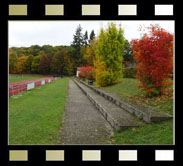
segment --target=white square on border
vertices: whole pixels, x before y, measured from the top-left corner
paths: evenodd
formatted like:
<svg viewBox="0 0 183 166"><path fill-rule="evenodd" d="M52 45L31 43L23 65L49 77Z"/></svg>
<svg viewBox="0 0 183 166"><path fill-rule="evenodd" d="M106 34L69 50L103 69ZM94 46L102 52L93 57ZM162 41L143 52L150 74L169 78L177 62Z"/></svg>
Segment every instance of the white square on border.
<svg viewBox="0 0 183 166"><path fill-rule="evenodd" d="M28 161L28 151L26 150L10 150L9 153L9 161Z"/></svg>
<svg viewBox="0 0 183 166"><path fill-rule="evenodd" d="M155 150L155 161L173 161L174 159L174 151L172 150Z"/></svg>
<svg viewBox="0 0 183 166"><path fill-rule="evenodd" d="M45 5L45 15L49 16L54 15L52 16L57 15L60 16L58 15L63 16L64 14L64 5L60 4L61 5L57 4L55 5Z"/></svg>
<svg viewBox="0 0 183 166"><path fill-rule="evenodd" d="M137 5L118 5L118 15L137 15Z"/></svg>
<svg viewBox="0 0 183 166"><path fill-rule="evenodd" d="M46 150L46 161L64 161L64 150Z"/></svg>
<svg viewBox="0 0 183 166"><path fill-rule="evenodd" d="M21 5L17 4L9 4L9 15L12 16L16 15L19 16L26 16L27 14L28 6L25 4L19 4Z"/></svg>
<svg viewBox="0 0 183 166"><path fill-rule="evenodd" d="M101 159L101 151L99 150L82 150L82 160L85 161L100 161Z"/></svg>
<svg viewBox="0 0 183 166"><path fill-rule="evenodd" d="M173 15L173 5L155 5L155 15Z"/></svg>
<svg viewBox="0 0 183 166"><path fill-rule="evenodd" d="M119 150L119 161L137 161L137 150Z"/></svg>
<svg viewBox="0 0 183 166"><path fill-rule="evenodd" d="M90 15L100 15L100 5L82 5L82 15L87 15L85 16Z"/></svg>

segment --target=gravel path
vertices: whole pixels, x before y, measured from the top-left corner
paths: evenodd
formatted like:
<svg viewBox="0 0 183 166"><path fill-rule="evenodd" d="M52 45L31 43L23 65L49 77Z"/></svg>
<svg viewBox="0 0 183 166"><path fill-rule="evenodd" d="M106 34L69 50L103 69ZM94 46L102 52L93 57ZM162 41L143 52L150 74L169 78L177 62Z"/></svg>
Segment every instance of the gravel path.
<svg viewBox="0 0 183 166"><path fill-rule="evenodd" d="M94 106L88 99L85 95L71 79L69 83L68 95L67 100L63 122L61 130L61 133L60 144L110 144L110 138L113 133L112 134L113 129Z"/></svg>

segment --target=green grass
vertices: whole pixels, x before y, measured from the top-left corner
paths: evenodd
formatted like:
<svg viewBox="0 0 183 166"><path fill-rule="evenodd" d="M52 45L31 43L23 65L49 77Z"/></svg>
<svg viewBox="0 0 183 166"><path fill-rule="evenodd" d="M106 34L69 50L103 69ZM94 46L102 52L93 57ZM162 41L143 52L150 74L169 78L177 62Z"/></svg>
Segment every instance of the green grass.
<svg viewBox="0 0 183 166"><path fill-rule="evenodd" d="M148 124L142 127L135 129L127 129L122 132L115 131L115 133L113 139L113 143L118 144L173 144L173 124L172 120L168 120L170 121L165 121L156 123Z"/></svg>
<svg viewBox="0 0 183 166"><path fill-rule="evenodd" d="M119 83L111 86L105 87L100 88L102 89L112 93L116 94L120 97L124 99L125 98L129 100L133 100L141 104L145 104L153 107L157 109L168 113L172 115L173 113L173 99L172 86L168 88L168 91L166 95L159 97L154 97L150 98L145 96L145 94L143 90L139 88L137 88L140 84L136 79L128 78L122 78ZM96 84L93 86L97 87Z"/></svg>
<svg viewBox="0 0 183 166"><path fill-rule="evenodd" d="M9 145L22 144L26 145L37 144L58 144L59 138L59 133L61 126L64 110L67 92L68 82L68 78L63 78L49 84L33 89L30 91L24 92L9 99Z"/></svg>
<svg viewBox="0 0 183 166"><path fill-rule="evenodd" d="M40 75L39 77L39 75L35 76L33 76L29 75L31 76L23 76L19 75L21 76L9 76L9 82L15 82L27 80L30 80L37 79L45 77Z"/></svg>
<svg viewBox="0 0 183 166"><path fill-rule="evenodd" d="M173 87L171 86L168 88L166 94L162 96L158 97L154 97L150 98L146 97L146 96L143 90L139 88L137 88L140 84L136 79L128 78L122 78L119 83L116 84L111 86L105 87L98 87L95 82L94 86L101 89L119 96L121 100L134 104L138 103L140 105L148 105L153 107L154 108L159 110L170 114L173 115ZM173 144L173 121L171 120L167 120L169 121L164 121L155 123L147 124L142 127L140 127L136 129L125 129L127 130L121 132L117 131L114 132L114 136L112 141L116 144Z"/></svg>

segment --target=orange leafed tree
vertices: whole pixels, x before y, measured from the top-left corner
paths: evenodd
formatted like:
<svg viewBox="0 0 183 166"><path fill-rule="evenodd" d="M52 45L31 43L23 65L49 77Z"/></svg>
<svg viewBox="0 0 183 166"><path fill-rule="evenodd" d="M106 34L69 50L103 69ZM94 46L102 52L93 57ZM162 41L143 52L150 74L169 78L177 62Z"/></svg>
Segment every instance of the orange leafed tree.
<svg viewBox="0 0 183 166"><path fill-rule="evenodd" d="M146 29L150 30L149 31L149 33L145 33L141 39L132 40L130 44L132 45L132 49L135 56L135 61L138 63L137 68L137 74L136 78L141 82L141 86L139 86L139 87L144 89L150 97L151 96L156 95L160 95L164 93L167 86L168 86L173 82L169 80L170 73L174 72L173 71L173 34L170 33L165 30L158 25L152 25Z"/></svg>

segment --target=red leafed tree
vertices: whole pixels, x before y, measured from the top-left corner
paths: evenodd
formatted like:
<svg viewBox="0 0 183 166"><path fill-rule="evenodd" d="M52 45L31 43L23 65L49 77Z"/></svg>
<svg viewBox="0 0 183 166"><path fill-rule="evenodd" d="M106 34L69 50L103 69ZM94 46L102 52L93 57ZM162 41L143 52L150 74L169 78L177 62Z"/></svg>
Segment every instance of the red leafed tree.
<svg viewBox="0 0 183 166"><path fill-rule="evenodd" d="M171 34L162 28L161 29L159 25L152 25L146 29L150 30L149 31L149 33L145 33L141 39L132 40L131 43L133 52L135 56L135 61L138 63L137 68L137 74L136 78L141 82L141 84L138 88L143 88L147 93L147 94L151 96L156 95L160 95L165 92L166 87L170 85L173 82L169 80L170 73L174 72L173 71L173 34Z"/></svg>

